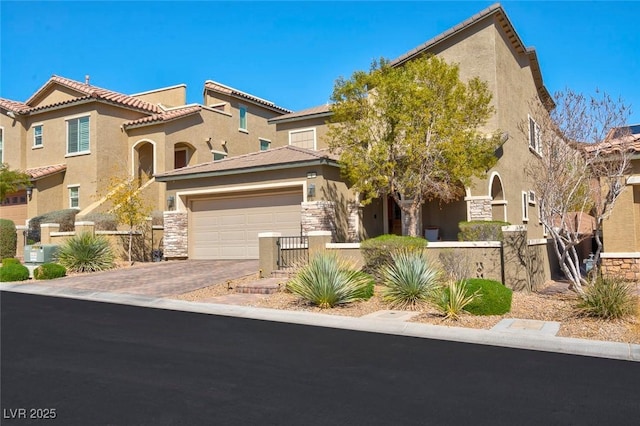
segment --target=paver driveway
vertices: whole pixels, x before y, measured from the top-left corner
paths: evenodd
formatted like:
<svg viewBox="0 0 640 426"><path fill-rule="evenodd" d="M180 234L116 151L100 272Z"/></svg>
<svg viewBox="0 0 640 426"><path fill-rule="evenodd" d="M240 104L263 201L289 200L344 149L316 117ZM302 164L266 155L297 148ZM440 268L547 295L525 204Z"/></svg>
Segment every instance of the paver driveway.
<svg viewBox="0 0 640 426"><path fill-rule="evenodd" d="M66 277L58 279L42 281L32 280L30 284L41 284L53 287L72 288L160 297L164 297L183 293L248 275L253 273L258 274L258 260L185 260L150 263L139 263L131 267L96 273Z"/></svg>

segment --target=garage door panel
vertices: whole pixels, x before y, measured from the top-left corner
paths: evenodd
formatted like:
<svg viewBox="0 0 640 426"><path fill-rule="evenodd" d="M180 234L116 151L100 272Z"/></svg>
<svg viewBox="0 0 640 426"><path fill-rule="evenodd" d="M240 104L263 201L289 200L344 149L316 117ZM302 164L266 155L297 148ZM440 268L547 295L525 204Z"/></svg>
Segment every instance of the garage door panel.
<svg viewBox="0 0 640 426"><path fill-rule="evenodd" d="M195 200L191 201L190 256L195 259L255 259L259 258L258 234L262 232L279 232L285 235L299 235L300 229L302 191L287 193L272 193L252 194L251 196L223 197L204 200Z"/></svg>

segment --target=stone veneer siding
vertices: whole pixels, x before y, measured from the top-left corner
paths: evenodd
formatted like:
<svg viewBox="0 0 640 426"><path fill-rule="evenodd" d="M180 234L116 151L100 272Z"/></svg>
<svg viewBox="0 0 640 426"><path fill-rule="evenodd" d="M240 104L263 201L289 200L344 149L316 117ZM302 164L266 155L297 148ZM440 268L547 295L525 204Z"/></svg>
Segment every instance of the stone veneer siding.
<svg viewBox="0 0 640 426"><path fill-rule="evenodd" d="M474 199L468 200L469 206L469 221L484 220L492 220L492 207L490 199Z"/></svg>
<svg viewBox="0 0 640 426"><path fill-rule="evenodd" d="M335 239L336 231L336 224L335 203L331 201L313 201L309 202L301 202L301 222L303 235L307 235L311 231L330 231Z"/></svg>
<svg viewBox="0 0 640 426"><path fill-rule="evenodd" d="M359 203L351 201L348 205L348 233L347 237L349 242L360 242L360 237L357 226L358 226L360 213L360 208Z"/></svg>
<svg viewBox="0 0 640 426"><path fill-rule="evenodd" d="M621 278L628 280L636 281L640 280L640 258L601 258L601 266L603 275L613 278Z"/></svg>
<svg viewBox="0 0 640 426"><path fill-rule="evenodd" d="M164 221L163 253L165 258L188 258L188 217L187 212L169 211L164 211Z"/></svg>

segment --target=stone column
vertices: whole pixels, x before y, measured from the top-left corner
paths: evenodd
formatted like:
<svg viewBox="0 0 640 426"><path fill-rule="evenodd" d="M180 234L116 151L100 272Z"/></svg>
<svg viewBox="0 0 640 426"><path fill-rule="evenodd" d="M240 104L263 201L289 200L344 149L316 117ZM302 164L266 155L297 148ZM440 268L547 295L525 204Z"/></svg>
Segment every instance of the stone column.
<svg viewBox="0 0 640 426"><path fill-rule="evenodd" d="M487 220L492 220L493 216L492 212L491 197L487 196L474 196L470 197L466 197L465 200L467 202L468 216L468 221Z"/></svg>
<svg viewBox="0 0 640 426"><path fill-rule="evenodd" d="M259 261L260 277L262 278L269 277L273 271L277 270L278 253L277 240L281 235L281 233L275 232L258 233L259 243Z"/></svg>
<svg viewBox="0 0 640 426"><path fill-rule="evenodd" d="M168 259L186 259L188 256L188 217L187 212L177 211L164 211L164 236L163 240L164 246L164 257Z"/></svg>
<svg viewBox="0 0 640 426"><path fill-rule="evenodd" d="M88 233L92 235L95 235L95 223L91 221L83 221L79 222L75 222L74 225L75 230L75 234L78 235L85 233Z"/></svg>
<svg viewBox="0 0 640 426"><path fill-rule="evenodd" d="M331 201L313 201L309 202L301 202L301 222L303 235L308 235L309 232L314 231L330 231L334 236L336 233L336 222L335 203Z"/></svg>
<svg viewBox="0 0 640 426"><path fill-rule="evenodd" d="M52 232L59 232L60 225L56 223L44 223L40 225L41 233L40 244L52 244L52 240L51 235Z"/></svg>
<svg viewBox="0 0 640 426"><path fill-rule="evenodd" d="M529 262L528 243L528 234L526 225L502 226L503 237L502 250L502 257L503 279L504 285L514 290L525 290L530 289L531 285L530 278L527 267Z"/></svg>
<svg viewBox="0 0 640 426"><path fill-rule="evenodd" d="M28 229L28 227L24 225L16 225L17 246L16 247L16 258L24 260L24 247L27 243L26 232Z"/></svg>
<svg viewBox="0 0 640 426"><path fill-rule="evenodd" d="M310 231L308 234L308 248L310 257L317 253L326 250L326 244L332 242L332 235L330 231Z"/></svg>

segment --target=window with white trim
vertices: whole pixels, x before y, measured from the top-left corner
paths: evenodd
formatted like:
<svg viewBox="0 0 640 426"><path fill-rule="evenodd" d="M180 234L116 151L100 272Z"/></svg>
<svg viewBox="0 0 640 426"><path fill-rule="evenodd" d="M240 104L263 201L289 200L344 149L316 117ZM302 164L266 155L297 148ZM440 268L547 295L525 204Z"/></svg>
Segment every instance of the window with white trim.
<svg viewBox="0 0 640 426"><path fill-rule="evenodd" d="M529 193L526 191L522 191L522 220L526 223L529 219L529 215L528 211L529 207Z"/></svg>
<svg viewBox="0 0 640 426"><path fill-rule="evenodd" d="M265 151L269 149L270 147L271 141L270 141L266 139L259 139L260 147L260 151Z"/></svg>
<svg viewBox="0 0 640 426"><path fill-rule="evenodd" d="M239 106L239 129L242 130L247 130L247 108L248 107L240 105L242 106Z"/></svg>
<svg viewBox="0 0 640 426"><path fill-rule="evenodd" d="M69 208L79 208L79 186L70 186L72 187L68 187L69 201Z"/></svg>
<svg viewBox="0 0 640 426"><path fill-rule="evenodd" d="M72 154L89 152L89 127L90 121L88 116L86 116L67 120L67 154Z"/></svg>
<svg viewBox="0 0 640 426"><path fill-rule="evenodd" d="M42 147L43 145L43 124L33 125L34 134L33 147Z"/></svg>
<svg viewBox="0 0 640 426"><path fill-rule="evenodd" d="M312 150L316 150L316 129L314 128L309 129L293 130L289 132L289 145Z"/></svg>
<svg viewBox="0 0 640 426"><path fill-rule="evenodd" d="M0 163L3 163L4 161L3 152L4 154L3 147L4 131L4 127L0 127Z"/></svg>
<svg viewBox="0 0 640 426"><path fill-rule="evenodd" d="M223 159L227 157L228 154L226 152L220 151L211 151L213 155L213 161L218 161Z"/></svg>
<svg viewBox="0 0 640 426"><path fill-rule="evenodd" d="M543 154L542 153L541 142L541 134L539 125L536 122L530 115L529 118L529 149L539 155Z"/></svg>

